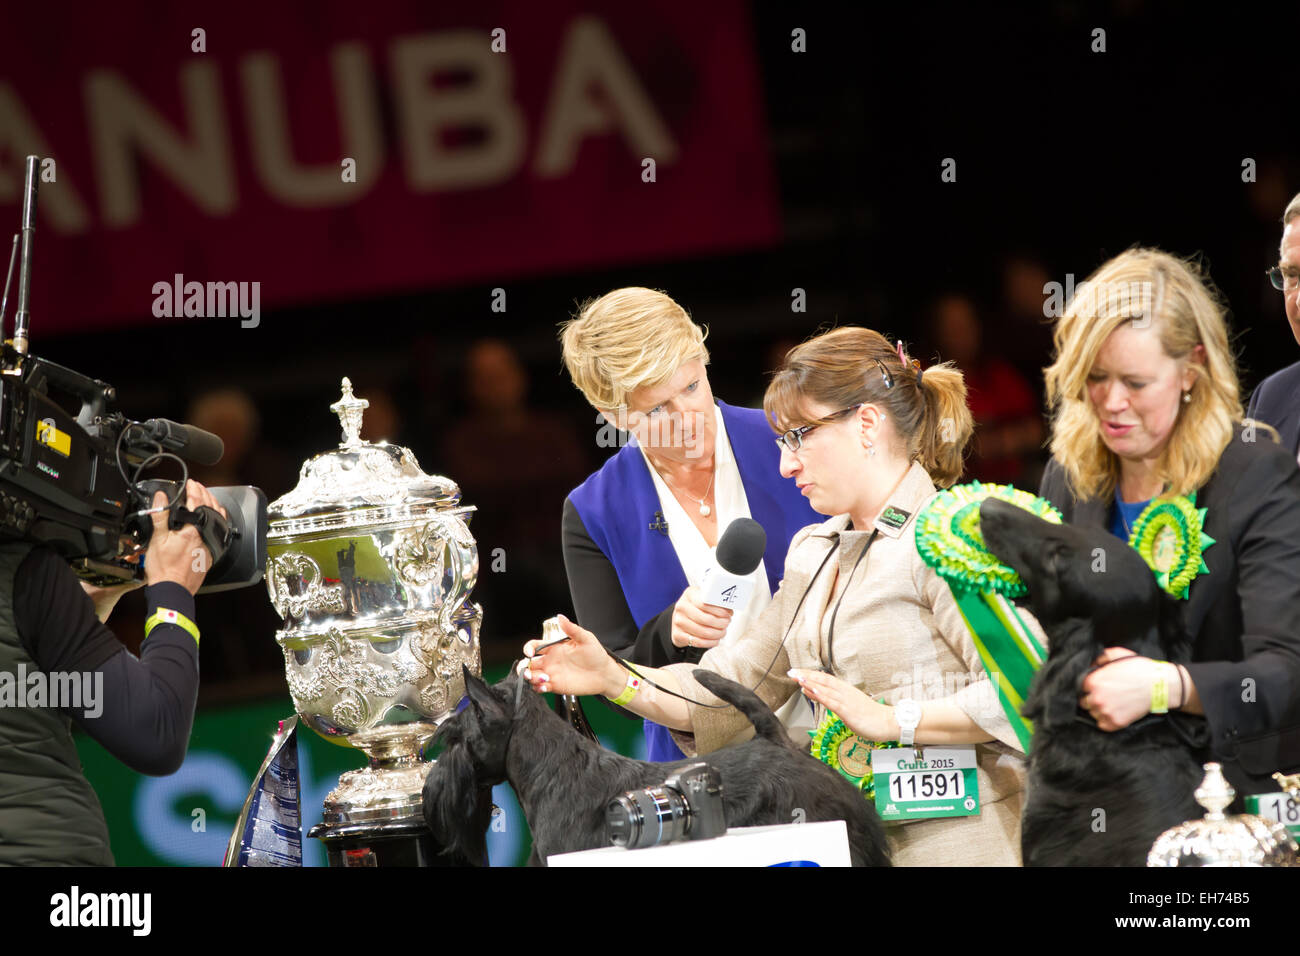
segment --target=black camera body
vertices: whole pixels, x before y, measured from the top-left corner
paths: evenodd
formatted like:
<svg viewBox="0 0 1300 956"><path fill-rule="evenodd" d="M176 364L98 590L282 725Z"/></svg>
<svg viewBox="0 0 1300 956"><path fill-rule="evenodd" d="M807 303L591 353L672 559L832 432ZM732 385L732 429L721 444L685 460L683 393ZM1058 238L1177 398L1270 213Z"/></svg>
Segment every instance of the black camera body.
<svg viewBox="0 0 1300 956"><path fill-rule="evenodd" d="M700 840L724 835L727 828L721 774L705 762L698 762L684 767L667 778L661 786L626 792L613 800L606 809L607 825L611 844L632 849L661 845L683 839Z"/></svg>
<svg viewBox="0 0 1300 956"><path fill-rule="evenodd" d="M257 584L264 572L267 519L265 493L250 486L208 489L229 515L227 520L210 508L186 509L183 483L157 479L140 479L128 473L163 459L177 459L195 442L206 459L219 458L219 438L162 419L136 423L107 410L116 393L113 387L37 357L17 361L9 344L0 358L0 536L47 543L66 559L81 578L104 587L145 576L138 556L147 546L153 526L149 511L156 490L168 495L168 527L178 529L187 523L196 525L212 560L200 594ZM49 395L50 385L82 400L81 412L75 418Z"/></svg>

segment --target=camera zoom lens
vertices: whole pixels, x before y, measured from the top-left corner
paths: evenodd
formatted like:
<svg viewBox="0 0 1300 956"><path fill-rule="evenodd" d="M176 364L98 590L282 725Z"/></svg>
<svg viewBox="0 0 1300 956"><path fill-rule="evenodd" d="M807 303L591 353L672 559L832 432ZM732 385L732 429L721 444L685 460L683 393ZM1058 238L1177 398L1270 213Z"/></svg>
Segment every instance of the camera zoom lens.
<svg viewBox="0 0 1300 956"><path fill-rule="evenodd" d="M623 794L610 803L607 809L607 823L611 844L632 849L643 848L670 843L685 836L689 828L689 809L682 795L669 788L657 787Z"/></svg>

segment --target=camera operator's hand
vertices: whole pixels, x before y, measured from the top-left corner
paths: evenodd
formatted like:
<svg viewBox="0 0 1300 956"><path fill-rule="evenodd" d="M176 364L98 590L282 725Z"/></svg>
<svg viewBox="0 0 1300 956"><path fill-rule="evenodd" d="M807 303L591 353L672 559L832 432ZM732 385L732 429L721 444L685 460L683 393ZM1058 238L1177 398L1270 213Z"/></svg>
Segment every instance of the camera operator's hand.
<svg viewBox="0 0 1300 956"><path fill-rule="evenodd" d="M177 530L168 529L167 495L160 491L155 493L152 507L165 509L152 514L153 530L145 556L146 580L149 585L169 580L180 584L192 594L196 593L213 563L211 554L203 543L197 528L188 524ZM192 511L202 506L210 507L226 518L226 513L207 489L196 481L188 480L186 487L186 507Z"/></svg>

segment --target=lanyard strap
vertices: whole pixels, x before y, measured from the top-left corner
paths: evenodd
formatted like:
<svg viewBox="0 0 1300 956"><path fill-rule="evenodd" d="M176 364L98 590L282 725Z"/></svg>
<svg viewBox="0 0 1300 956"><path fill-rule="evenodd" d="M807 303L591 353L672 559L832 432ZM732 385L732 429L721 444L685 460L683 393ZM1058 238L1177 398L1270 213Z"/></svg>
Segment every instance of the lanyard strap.
<svg viewBox="0 0 1300 956"><path fill-rule="evenodd" d="M848 592L853 577L858 567L862 562L871 546L878 535L879 529L874 527L851 570L843 590L833 610L828 630L827 644L828 660L827 668L829 673L834 674L836 669L833 648L835 622L841 605Z"/></svg>

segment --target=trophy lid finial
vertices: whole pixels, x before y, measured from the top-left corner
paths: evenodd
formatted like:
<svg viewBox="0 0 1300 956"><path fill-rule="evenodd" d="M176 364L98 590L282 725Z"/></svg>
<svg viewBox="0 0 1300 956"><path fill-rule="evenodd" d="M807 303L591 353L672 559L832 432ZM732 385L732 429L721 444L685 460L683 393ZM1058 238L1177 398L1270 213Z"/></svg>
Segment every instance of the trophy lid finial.
<svg viewBox="0 0 1300 956"><path fill-rule="evenodd" d="M342 396L340 400L331 404L330 408L339 418L343 431L343 441L340 447L346 448L366 444L360 437L363 413L369 404L368 400L356 398L353 394L352 385L348 377L343 377L342 382Z"/></svg>
<svg viewBox="0 0 1300 956"><path fill-rule="evenodd" d="M1234 800L1236 792L1223 774L1221 766L1217 761L1204 764L1205 778L1194 794L1197 803L1207 811L1205 819L1217 821L1225 819L1224 811Z"/></svg>

